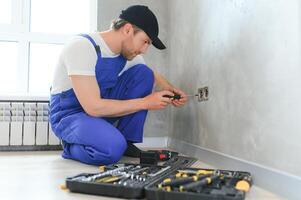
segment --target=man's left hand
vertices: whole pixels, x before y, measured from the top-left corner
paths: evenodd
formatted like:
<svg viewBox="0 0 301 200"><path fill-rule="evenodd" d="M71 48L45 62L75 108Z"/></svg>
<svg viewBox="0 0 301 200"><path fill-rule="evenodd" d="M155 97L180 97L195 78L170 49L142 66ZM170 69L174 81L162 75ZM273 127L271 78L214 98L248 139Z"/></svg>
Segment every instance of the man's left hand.
<svg viewBox="0 0 301 200"><path fill-rule="evenodd" d="M187 102L188 98L186 94L184 94L186 93L177 88L172 88L171 92L172 90L172 92L180 95L182 97L179 100L177 99L172 100L172 105L176 107L182 106Z"/></svg>

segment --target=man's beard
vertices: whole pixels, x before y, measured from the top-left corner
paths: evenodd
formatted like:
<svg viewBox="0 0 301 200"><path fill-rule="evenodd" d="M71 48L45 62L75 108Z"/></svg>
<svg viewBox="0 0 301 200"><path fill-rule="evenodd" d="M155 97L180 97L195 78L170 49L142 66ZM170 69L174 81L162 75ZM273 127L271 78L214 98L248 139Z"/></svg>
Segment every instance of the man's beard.
<svg viewBox="0 0 301 200"><path fill-rule="evenodd" d="M136 56L137 54L129 49L127 47L126 43L122 43L121 51L121 55L129 61L133 60Z"/></svg>
<svg viewBox="0 0 301 200"><path fill-rule="evenodd" d="M122 51L121 53L126 59L130 61L134 59L136 56L136 54L132 53L131 54L125 51Z"/></svg>

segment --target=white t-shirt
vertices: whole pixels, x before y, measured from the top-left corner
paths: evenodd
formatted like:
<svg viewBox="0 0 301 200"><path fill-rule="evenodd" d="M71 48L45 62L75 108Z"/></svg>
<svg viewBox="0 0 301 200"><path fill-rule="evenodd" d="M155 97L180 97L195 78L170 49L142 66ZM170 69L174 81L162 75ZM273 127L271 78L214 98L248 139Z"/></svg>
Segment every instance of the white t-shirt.
<svg viewBox="0 0 301 200"><path fill-rule="evenodd" d="M91 42L86 38L82 36L77 36L65 45L60 55L57 63L55 69L52 84L51 94L57 94L72 88L71 80L69 76L72 75L80 75L95 76L95 68L97 60L97 54L95 48ZM111 50L107 45L99 33L93 33L89 35L95 42L100 48L102 58L103 57L118 57L120 54L114 54ZM125 71L131 67L137 64L145 64L144 58L140 55L138 55L132 60L127 62L125 66L121 72L120 72L119 76Z"/></svg>

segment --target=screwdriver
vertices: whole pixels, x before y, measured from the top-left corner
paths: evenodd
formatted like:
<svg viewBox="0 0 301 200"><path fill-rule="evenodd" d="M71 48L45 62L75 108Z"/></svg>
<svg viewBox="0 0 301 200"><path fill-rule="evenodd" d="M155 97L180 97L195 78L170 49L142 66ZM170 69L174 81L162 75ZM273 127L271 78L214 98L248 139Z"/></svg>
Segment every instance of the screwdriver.
<svg viewBox="0 0 301 200"><path fill-rule="evenodd" d="M173 100L178 100L182 98L181 95L177 94L174 94L174 96L168 95L163 95L163 97L165 97L169 98ZM199 96L199 94L196 94L192 95L185 95L188 97L194 97Z"/></svg>
<svg viewBox="0 0 301 200"><path fill-rule="evenodd" d="M175 179L169 178L166 179L160 184L157 186L160 188L167 186L174 186L179 184L183 184L187 181L188 182L198 181L199 180L208 177L213 175L211 174L219 174L220 172L216 170L208 170L202 169L200 170L178 170L178 172L175 176ZM195 176L188 176L188 174L192 174Z"/></svg>
<svg viewBox="0 0 301 200"><path fill-rule="evenodd" d="M198 170L176 170L181 173L194 174L198 175L205 174L215 174L213 173L218 174L222 173L218 170L205 169L202 169Z"/></svg>
<svg viewBox="0 0 301 200"><path fill-rule="evenodd" d="M187 191L189 191L198 187L200 187L211 184L213 182L219 178L219 176L217 175L213 175L213 176L205 178L206 179L201 179L200 181L196 181L196 182L189 183L185 185L180 186L179 189L180 192Z"/></svg>
<svg viewBox="0 0 301 200"><path fill-rule="evenodd" d="M168 186L172 186L173 187L189 183L198 181L198 180L206 178L213 175L209 174L204 174L206 175L199 176L195 176L184 178L172 179L174 180L170 179L165 179L162 184L159 184L158 187L160 188Z"/></svg>

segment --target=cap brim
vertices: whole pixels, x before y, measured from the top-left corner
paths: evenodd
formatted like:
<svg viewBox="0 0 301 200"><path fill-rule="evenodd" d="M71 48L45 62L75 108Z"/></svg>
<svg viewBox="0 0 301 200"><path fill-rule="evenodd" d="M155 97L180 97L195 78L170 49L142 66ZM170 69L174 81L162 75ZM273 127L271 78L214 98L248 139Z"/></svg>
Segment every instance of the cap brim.
<svg viewBox="0 0 301 200"><path fill-rule="evenodd" d="M153 39L152 42L153 46L157 48L158 49L163 50L161 49L166 49L166 47L158 37L157 37Z"/></svg>

